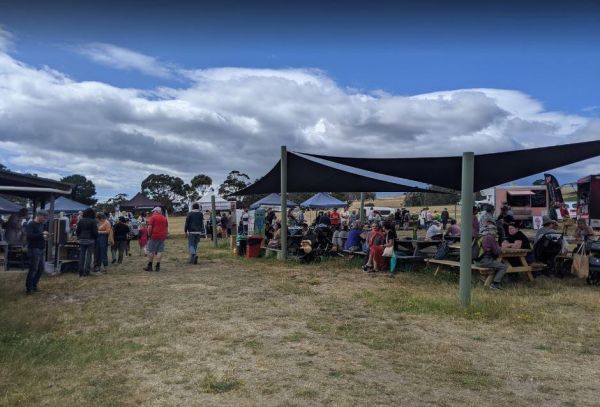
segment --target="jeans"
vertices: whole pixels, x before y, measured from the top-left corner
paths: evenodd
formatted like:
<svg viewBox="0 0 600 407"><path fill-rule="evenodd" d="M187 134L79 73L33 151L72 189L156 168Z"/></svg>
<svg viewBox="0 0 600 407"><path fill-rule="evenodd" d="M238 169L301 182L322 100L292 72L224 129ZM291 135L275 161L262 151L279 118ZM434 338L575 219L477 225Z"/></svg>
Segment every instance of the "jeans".
<svg viewBox="0 0 600 407"><path fill-rule="evenodd" d="M200 243L201 234L189 233L188 238L188 247L190 255L196 255L197 253L197 248L199 241Z"/></svg>
<svg viewBox="0 0 600 407"><path fill-rule="evenodd" d="M503 277L507 270L508 266L502 262L497 260L490 257L485 257L476 264L481 267L490 268L496 270L495 276L493 282L496 283L500 283Z"/></svg>
<svg viewBox="0 0 600 407"><path fill-rule="evenodd" d="M99 269L102 264L106 268L108 265L108 235L100 234L96 240L95 253L95 269Z"/></svg>
<svg viewBox="0 0 600 407"><path fill-rule="evenodd" d="M30 262L29 270L26 279L26 287L27 293L37 289L38 282L45 269L44 258L44 249L37 249L29 249L28 254Z"/></svg>
<svg viewBox="0 0 600 407"><path fill-rule="evenodd" d="M92 255L94 250L95 244L94 240L82 239L80 242L80 247L79 270L79 275L81 276L85 275L89 275L92 264Z"/></svg>
<svg viewBox="0 0 600 407"><path fill-rule="evenodd" d="M114 246L113 247L113 258L114 260L115 252L118 251L118 263L122 263L124 254L127 250L128 241L116 241Z"/></svg>

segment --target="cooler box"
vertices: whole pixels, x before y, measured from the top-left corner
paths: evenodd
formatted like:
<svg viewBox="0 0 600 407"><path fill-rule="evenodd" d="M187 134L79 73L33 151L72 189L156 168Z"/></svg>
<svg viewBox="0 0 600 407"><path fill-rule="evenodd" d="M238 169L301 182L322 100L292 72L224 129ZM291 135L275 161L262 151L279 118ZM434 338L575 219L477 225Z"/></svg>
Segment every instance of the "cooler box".
<svg viewBox="0 0 600 407"><path fill-rule="evenodd" d="M236 239L236 245L237 253L239 256L243 256L246 254L247 242L247 237L244 235L238 235Z"/></svg>
<svg viewBox="0 0 600 407"><path fill-rule="evenodd" d="M246 253L247 257L260 257L261 250L260 250L263 238L261 237L263 236L249 236L247 240L247 248Z"/></svg>

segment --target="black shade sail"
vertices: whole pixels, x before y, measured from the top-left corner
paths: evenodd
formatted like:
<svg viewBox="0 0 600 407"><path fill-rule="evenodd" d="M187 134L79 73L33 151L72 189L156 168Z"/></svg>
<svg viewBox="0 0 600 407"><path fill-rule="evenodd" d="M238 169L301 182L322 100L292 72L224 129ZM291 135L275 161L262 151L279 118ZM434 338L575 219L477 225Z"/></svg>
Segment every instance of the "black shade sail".
<svg viewBox="0 0 600 407"><path fill-rule="evenodd" d="M489 154L475 155L474 172L474 191L478 191L486 188L495 186L594 157L600 156L600 141L594 141ZM462 157L394 158L360 158L338 157L302 153L310 156L365 170L461 191Z"/></svg>
<svg viewBox="0 0 600 407"><path fill-rule="evenodd" d="M293 153L287 152L288 179L287 188L288 192L316 192L320 191L337 192L433 192L426 189L414 187L357 174L316 162ZM264 194L281 191L281 176L280 161L266 175L250 186L236 192L231 195L245 195Z"/></svg>

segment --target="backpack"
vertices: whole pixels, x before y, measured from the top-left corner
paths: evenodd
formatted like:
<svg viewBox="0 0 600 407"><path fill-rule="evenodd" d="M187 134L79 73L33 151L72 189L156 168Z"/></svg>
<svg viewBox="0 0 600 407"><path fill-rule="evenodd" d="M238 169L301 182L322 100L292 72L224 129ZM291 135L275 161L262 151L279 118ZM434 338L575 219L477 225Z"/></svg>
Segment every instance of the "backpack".
<svg viewBox="0 0 600 407"><path fill-rule="evenodd" d="M472 260L475 261L480 261L484 256L485 251L484 250L482 244L482 240L481 238L477 238L473 240L472 247Z"/></svg>
<svg viewBox="0 0 600 407"><path fill-rule="evenodd" d="M443 241L439 246L436 253L435 252L434 259L435 259L439 260L444 259L448 256L450 250L449 247L449 242L447 241Z"/></svg>

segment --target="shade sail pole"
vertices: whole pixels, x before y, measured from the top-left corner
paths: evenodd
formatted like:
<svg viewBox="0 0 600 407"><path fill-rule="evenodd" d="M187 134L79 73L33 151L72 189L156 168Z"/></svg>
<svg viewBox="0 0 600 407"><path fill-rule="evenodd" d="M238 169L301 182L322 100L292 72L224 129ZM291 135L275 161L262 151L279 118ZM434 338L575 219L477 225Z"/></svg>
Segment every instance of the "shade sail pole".
<svg viewBox="0 0 600 407"><path fill-rule="evenodd" d="M55 225L54 226L55 219L54 215L55 205L55 195L51 193L50 198L48 225L48 229L49 233L48 242L48 261L54 261L54 246L57 238L59 237L54 235ZM56 230L60 230L60 228L56 228Z"/></svg>
<svg viewBox="0 0 600 407"><path fill-rule="evenodd" d="M216 214L216 201L214 193L211 197L211 215L212 231L213 247L217 248L218 246L217 235Z"/></svg>
<svg viewBox="0 0 600 407"><path fill-rule="evenodd" d="M281 229L280 233L281 251L279 254L279 259L285 261L287 258L287 241L288 236L287 213L287 151L286 146L281 146L281 157L280 161L281 175L281 192Z"/></svg>
<svg viewBox="0 0 600 407"><path fill-rule="evenodd" d="M364 211L365 197L365 193L363 192L361 192L360 197L360 220L361 224L364 224Z"/></svg>
<svg viewBox="0 0 600 407"><path fill-rule="evenodd" d="M462 175L461 198L461 217L460 262L460 282L459 295L461 305L465 307L470 305L471 301L471 278L472 248L472 237L473 205L474 201L473 196L474 174L474 152L464 152L462 158Z"/></svg>

